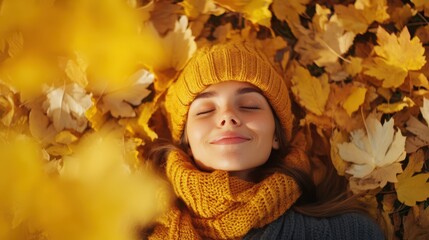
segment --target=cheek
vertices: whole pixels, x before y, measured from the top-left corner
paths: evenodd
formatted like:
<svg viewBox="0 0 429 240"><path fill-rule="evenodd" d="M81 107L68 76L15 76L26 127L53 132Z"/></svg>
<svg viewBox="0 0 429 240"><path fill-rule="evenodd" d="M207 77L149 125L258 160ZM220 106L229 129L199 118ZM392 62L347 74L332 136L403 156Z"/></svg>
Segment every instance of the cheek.
<svg viewBox="0 0 429 240"><path fill-rule="evenodd" d="M201 142L205 140L205 136L207 135L209 130L212 129L211 124L207 121L188 121L187 125L186 130L188 141L191 147L200 145Z"/></svg>
<svg viewBox="0 0 429 240"><path fill-rule="evenodd" d="M266 116L262 116L255 118L251 119L248 123L248 127L263 137L268 137L272 138L274 136L275 128L274 119Z"/></svg>

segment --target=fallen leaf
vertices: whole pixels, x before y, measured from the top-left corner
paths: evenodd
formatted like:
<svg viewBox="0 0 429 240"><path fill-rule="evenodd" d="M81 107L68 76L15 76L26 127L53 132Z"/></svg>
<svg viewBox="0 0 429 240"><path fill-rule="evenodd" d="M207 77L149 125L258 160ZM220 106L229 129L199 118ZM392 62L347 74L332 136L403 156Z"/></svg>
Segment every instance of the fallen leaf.
<svg viewBox="0 0 429 240"><path fill-rule="evenodd" d="M78 140L78 137L69 131L65 130L60 132L55 136L55 141L58 143L62 144L66 144L67 145L72 143Z"/></svg>
<svg viewBox="0 0 429 240"><path fill-rule="evenodd" d="M377 106L377 110L382 112L385 113L389 114L401 111L402 110L406 107L412 107L415 105L414 101L410 98L405 96L401 101L393 103L383 103Z"/></svg>
<svg viewBox="0 0 429 240"><path fill-rule="evenodd" d="M337 171L338 175L343 176L345 175L345 171L347 166L346 162L342 160L339 154L338 149L336 146L339 144L347 141L347 135L336 129L335 129L330 138L331 150L330 154L332 163L335 168Z"/></svg>
<svg viewBox="0 0 429 240"><path fill-rule="evenodd" d="M293 34L297 37L302 36L296 28L301 25L300 20L300 15L304 15L306 10L306 6L311 0L299 0L295 1L281 0L273 0L272 6L272 10L275 16L280 20L287 22L291 29Z"/></svg>
<svg viewBox="0 0 429 240"><path fill-rule="evenodd" d="M149 126L149 121L154 112L157 110L157 105L155 105L152 103L146 103L141 106L142 110L139 117L138 122L138 124L143 130L146 134L152 141L158 137L158 136Z"/></svg>
<svg viewBox="0 0 429 240"><path fill-rule="evenodd" d="M72 81L77 83L80 87L84 88L88 85L88 81L86 71L88 64L81 54L77 53L76 54L76 60L71 59L67 61L65 69L65 72L68 78Z"/></svg>
<svg viewBox="0 0 429 240"><path fill-rule="evenodd" d="M351 177L349 180L350 189L356 193L360 193L365 191L374 189L379 188L383 188L389 182L394 182L392 183L398 182L397 178L397 174L402 173L402 168L400 163L397 162L380 168L375 168L370 174L366 176L361 178L355 177Z"/></svg>
<svg viewBox="0 0 429 240"><path fill-rule="evenodd" d="M355 76L361 72L363 68L362 65L362 58L356 57L350 57L349 62L346 62L345 64L345 68L346 70L352 77Z"/></svg>
<svg viewBox="0 0 429 240"><path fill-rule="evenodd" d="M351 31L357 34L362 34L366 32L369 25L375 21L381 23L390 18L386 11L387 9L387 0L378 1L374 1L358 0L352 5L350 4L346 6L339 4L334 5L335 12L338 16L339 21L340 21L346 30Z"/></svg>
<svg viewBox="0 0 429 240"><path fill-rule="evenodd" d="M323 114L325 109L326 102L328 98L330 90L328 79L326 75L321 75L320 79L312 76L308 70L298 65L296 66L295 72L292 79L292 91L300 104L312 112L319 116Z"/></svg>
<svg viewBox="0 0 429 240"><path fill-rule="evenodd" d="M166 70L170 68L173 68L178 71L182 69L186 63L191 57L196 50L197 46L191 31L188 27L188 20L186 16L181 16L179 20L175 22L174 29L166 34L165 37L161 37L158 32L154 29L153 25L148 25L149 28L152 28L152 33L160 46L160 51L158 56L154 56L153 62L150 63L153 70L158 71Z"/></svg>
<svg viewBox="0 0 429 240"><path fill-rule="evenodd" d="M263 26L270 27L271 25L270 21L272 16L271 11L268 9L273 0L228 0L230 1L224 0L213 0L218 4L223 7L231 11L243 13L244 17L250 20L252 23L259 24Z"/></svg>
<svg viewBox="0 0 429 240"><path fill-rule="evenodd" d="M85 113L85 115L89 122L91 128L97 131L101 129L101 127L107 120L107 113L103 113L103 111L97 107L97 101L94 99L92 99L93 104Z"/></svg>
<svg viewBox="0 0 429 240"><path fill-rule="evenodd" d="M359 87L353 90L353 91L346 100L343 104L344 109L346 110L348 115L351 116L352 114L353 113L358 110L360 106L364 103L367 89L362 87Z"/></svg>
<svg viewBox="0 0 429 240"><path fill-rule="evenodd" d="M115 91L105 93L102 97L101 109L105 112L109 111L115 117L132 117L136 116L133 106L139 105L143 99L151 93L151 91L147 89L149 85L153 83L154 79L154 74L151 73L144 69L140 69L132 75L131 75L127 81L129 84L120 89L116 89Z"/></svg>
<svg viewBox="0 0 429 240"><path fill-rule="evenodd" d="M347 52L353 43L355 37L355 33L346 30L339 24L337 19L335 15L334 15L325 26L324 31L320 34L316 40L321 43L324 48L317 53L318 57L314 62L319 66L326 66L338 60L338 58L342 58L342 55Z"/></svg>
<svg viewBox="0 0 429 240"><path fill-rule="evenodd" d="M162 1L155 1L153 5L154 5L153 9L150 12L150 19L154 26L161 35L163 35L172 30L175 28L175 24L179 14L181 13L181 6L170 1L164 0L160 0Z"/></svg>
<svg viewBox="0 0 429 240"><path fill-rule="evenodd" d="M404 150L406 137L402 136L401 131L394 132L394 120L391 119L382 125L375 117L372 113L365 121L366 131L361 129L351 132L351 142L343 143L338 145L339 153L342 159L351 163L351 167L345 171L357 178L362 178L367 176L377 168L384 168L404 160L406 155ZM389 179L390 182L393 179Z"/></svg>
<svg viewBox="0 0 429 240"><path fill-rule="evenodd" d="M429 196L429 183L427 182L429 178L429 173L420 173L422 174L417 174L413 176L406 176L401 178L395 185L396 193L397 191L398 200L408 206L415 206L417 202L426 200ZM400 174L398 177L399 178Z"/></svg>
<svg viewBox="0 0 429 240"><path fill-rule="evenodd" d="M421 204L418 209L420 210L420 219L414 213L414 211L409 211L407 215L403 218L404 230L404 239L422 240L427 239L429 238L429 208L424 209L424 208L423 204ZM425 219L422 222L421 219Z"/></svg>
<svg viewBox="0 0 429 240"><path fill-rule="evenodd" d="M218 16L224 13L226 11L215 4L214 0L184 0L183 2L179 3L179 4L183 6L185 13L185 15L189 17L192 20L197 18L202 14L212 14Z"/></svg>
<svg viewBox="0 0 429 240"><path fill-rule="evenodd" d="M409 156L407 165L403 172L398 177L398 181L401 181L402 179L412 177L414 173L417 173L421 171L423 166L425 162L425 158L423 150L419 150L413 153Z"/></svg>
<svg viewBox="0 0 429 240"><path fill-rule="evenodd" d="M377 30L377 40L378 46L375 46L374 49L375 53L380 57L386 60L387 64L403 68L407 70L419 70L426 62L424 55L425 50L423 47L421 42L418 37L414 37L410 40L410 35L407 26L402 30L398 37L393 34L388 34L381 26Z"/></svg>
<svg viewBox="0 0 429 240"><path fill-rule="evenodd" d="M50 122L48 117L46 116L41 108L41 106L39 106L31 108L29 115L29 129L32 136L33 136L40 141L43 146L45 146L55 141L55 136L57 132L54 127Z"/></svg>
<svg viewBox="0 0 429 240"><path fill-rule="evenodd" d="M61 131L64 129L71 129L79 132L83 132L87 125L87 120L85 116L85 112L92 105L91 96L76 83L72 83L55 89L51 87L45 90L46 94L46 99L43 103L43 108L46 112L46 114L51 120L56 131Z"/></svg>
<svg viewBox="0 0 429 240"><path fill-rule="evenodd" d="M395 27L398 29L402 29L406 24L409 20L412 17L418 12L408 4L402 5L402 1L399 5L398 3L399 6L391 6L392 11L391 9L389 12L390 18L391 21L395 23Z"/></svg>
<svg viewBox="0 0 429 240"><path fill-rule="evenodd" d="M378 79L383 80L383 87L387 88L390 87L398 87L403 84L408 71L413 70L418 70L424 66L426 62L424 55L425 50L417 36L410 40L410 35L406 26L397 38L394 34L388 34L381 26L377 30L377 40L378 46L374 46L374 50L377 55L373 60L373 64L369 64L365 73Z"/></svg>
<svg viewBox="0 0 429 240"><path fill-rule="evenodd" d="M371 61L369 61L364 64L364 69L365 67L364 73L370 76L374 77L379 80L382 80L382 88L396 88L400 86L404 83L405 78L407 75L407 71L403 68L392 65L387 64L385 60L380 58L376 58Z"/></svg>

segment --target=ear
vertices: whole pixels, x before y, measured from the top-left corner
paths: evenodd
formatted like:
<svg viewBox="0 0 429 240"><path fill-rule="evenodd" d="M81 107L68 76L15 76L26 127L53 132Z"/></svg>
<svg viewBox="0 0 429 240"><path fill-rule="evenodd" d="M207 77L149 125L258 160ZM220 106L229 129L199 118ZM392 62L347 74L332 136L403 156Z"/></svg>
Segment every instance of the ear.
<svg viewBox="0 0 429 240"><path fill-rule="evenodd" d="M275 136L274 135L273 140L272 148L278 150L279 148L279 142L277 137Z"/></svg>

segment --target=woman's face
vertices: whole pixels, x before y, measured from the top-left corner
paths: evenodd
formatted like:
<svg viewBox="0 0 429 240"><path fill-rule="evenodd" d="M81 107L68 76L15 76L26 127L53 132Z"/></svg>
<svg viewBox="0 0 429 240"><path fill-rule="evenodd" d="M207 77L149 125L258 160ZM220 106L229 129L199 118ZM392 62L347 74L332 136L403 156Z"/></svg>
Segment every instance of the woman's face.
<svg viewBox="0 0 429 240"><path fill-rule="evenodd" d="M235 81L227 81L210 86L197 96L190 107L187 119L186 132L186 136L190 146L192 154L198 167L204 170L215 170L238 171L249 170L265 163L269 158L272 148L276 149L279 147L274 135L275 128L274 117L269 104L258 88L248 83L244 83Z"/></svg>

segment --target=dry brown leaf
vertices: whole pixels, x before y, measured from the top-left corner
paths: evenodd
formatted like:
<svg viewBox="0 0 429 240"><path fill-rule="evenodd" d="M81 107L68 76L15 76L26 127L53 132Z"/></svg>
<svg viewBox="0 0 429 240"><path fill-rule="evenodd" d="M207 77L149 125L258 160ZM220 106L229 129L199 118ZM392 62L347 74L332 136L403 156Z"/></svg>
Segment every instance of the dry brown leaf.
<svg viewBox="0 0 429 240"><path fill-rule="evenodd" d="M408 215L404 217L404 240L421 240L428 239L429 237L429 208L424 209L423 205L420 205L419 209L420 211L419 215L424 217L420 218L425 220L424 221L420 221L414 213L414 211L409 211Z"/></svg>
<svg viewBox="0 0 429 240"><path fill-rule="evenodd" d="M395 23L395 27L398 29L402 29L406 24L409 20L412 17L418 12L414 9L408 4L403 5L402 1L398 1L398 6L393 6L392 7L393 3L389 9L390 20Z"/></svg>
<svg viewBox="0 0 429 240"><path fill-rule="evenodd" d="M286 21L291 29L294 35L299 38L301 35L300 31L297 30L297 27L301 25L300 21L299 16L305 14L306 6L311 0L300 0L296 1L280 0L273 0L272 6L272 10L274 14L279 20Z"/></svg>
<svg viewBox="0 0 429 240"><path fill-rule="evenodd" d="M389 18L389 16L386 11L387 9L387 0L378 1L374 1L358 0L352 5L344 6L340 4L334 5L335 12L338 16L338 19L347 30L355 32L357 34L361 34L365 32L370 24L375 21L382 23Z"/></svg>
<svg viewBox="0 0 429 240"><path fill-rule="evenodd" d="M159 1L155 1L154 4L153 10L150 11L150 19L154 26L156 28L160 35L165 35L168 31L172 31L175 27L175 24L178 17L182 10L181 9L180 5L174 3L168 0L163 0Z"/></svg>

